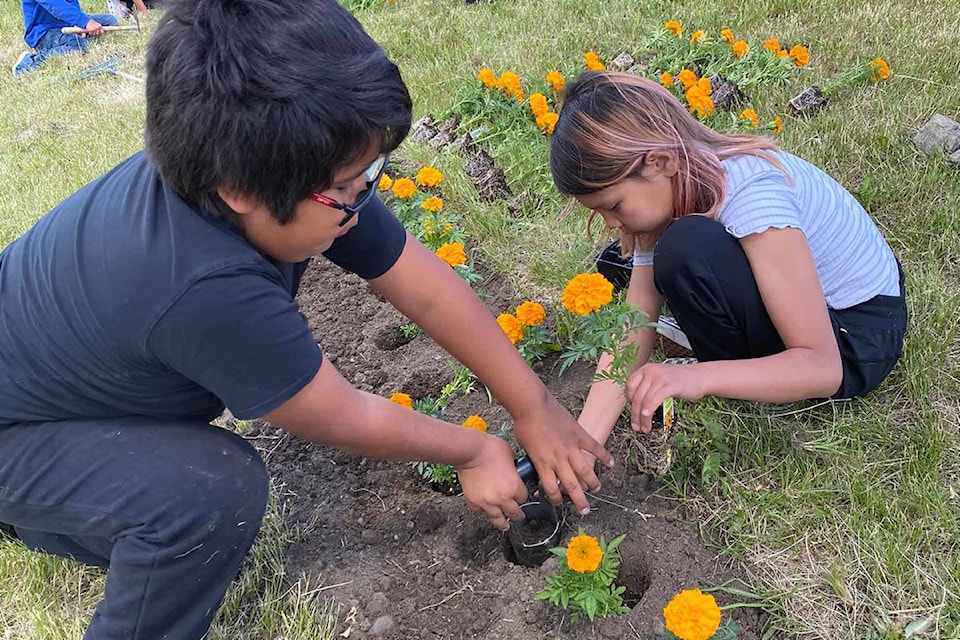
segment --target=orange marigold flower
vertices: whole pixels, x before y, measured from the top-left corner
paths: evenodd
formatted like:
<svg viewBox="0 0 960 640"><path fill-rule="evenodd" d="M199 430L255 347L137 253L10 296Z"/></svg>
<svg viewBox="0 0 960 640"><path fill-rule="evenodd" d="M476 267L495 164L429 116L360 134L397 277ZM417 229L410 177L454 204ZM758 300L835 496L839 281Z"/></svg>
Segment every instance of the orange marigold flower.
<svg viewBox="0 0 960 640"><path fill-rule="evenodd" d="M539 116L537 116L536 121L537 126L546 134L552 134L559 117L557 113L549 111Z"/></svg>
<svg viewBox="0 0 960 640"><path fill-rule="evenodd" d="M598 543L597 539L591 536L581 534L573 537L571 539L567 546L565 555L567 566L572 570L579 573L587 573L595 571L598 568L603 557L603 553Z"/></svg>
<svg viewBox="0 0 960 640"><path fill-rule="evenodd" d="M392 394L389 399L390 401L405 407L412 409L413 405L412 398L407 394L398 392Z"/></svg>
<svg viewBox="0 0 960 640"><path fill-rule="evenodd" d="M532 112L535 117L540 116L547 112L549 108L546 97L540 93L535 93L530 95L528 101Z"/></svg>
<svg viewBox="0 0 960 640"><path fill-rule="evenodd" d="M490 89L494 88L497 84L497 79L494 73L489 68L482 68L477 75L478 80L482 83L485 88Z"/></svg>
<svg viewBox="0 0 960 640"><path fill-rule="evenodd" d="M438 186L442 182L443 176L442 172L431 166L423 166L417 173L415 177L417 184L421 186L432 187Z"/></svg>
<svg viewBox="0 0 960 640"><path fill-rule="evenodd" d="M504 332L512 344L516 344L524 338L523 326L520 320L515 316L511 314L500 314L496 319L498 324Z"/></svg>
<svg viewBox="0 0 960 640"><path fill-rule="evenodd" d="M707 640L713 636L719 627L721 619L721 611L712 595L703 593L698 589L684 590L673 597L663 610L666 629L682 640Z"/></svg>
<svg viewBox="0 0 960 640"><path fill-rule="evenodd" d="M741 121L745 121L750 122L751 128L755 128L759 126L759 119L758 115L755 110L747 108L743 110L739 115L737 119Z"/></svg>
<svg viewBox="0 0 960 640"><path fill-rule="evenodd" d="M453 243L446 243L440 246L436 251L436 255L453 268L466 263L466 256L463 244L458 241Z"/></svg>
<svg viewBox="0 0 960 640"><path fill-rule="evenodd" d="M665 87L672 87L674 84L673 76L668 72L664 72L660 77L660 83Z"/></svg>
<svg viewBox="0 0 960 640"><path fill-rule="evenodd" d="M449 233L451 232L453 228L452 224L447 223L443 225L442 230L445 233Z"/></svg>
<svg viewBox="0 0 960 640"><path fill-rule="evenodd" d="M724 42L731 45L735 42L735 36L731 29L726 28L721 30L720 35Z"/></svg>
<svg viewBox="0 0 960 640"><path fill-rule="evenodd" d="M693 85L686 91L685 95L689 109L693 113L702 118L706 118L715 112L715 106L713 101L703 89L699 83Z"/></svg>
<svg viewBox="0 0 960 640"><path fill-rule="evenodd" d="M809 51L806 46L800 45L795 45L790 49L789 54L793 60L795 65L801 67L809 64L810 58Z"/></svg>
<svg viewBox="0 0 960 640"><path fill-rule="evenodd" d="M736 58L742 58L748 51L749 47L746 41L742 40L739 40L734 42L732 46L732 50Z"/></svg>
<svg viewBox="0 0 960 640"><path fill-rule="evenodd" d="M712 95L712 87L710 79L707 77L702 77L697 80L697 85L704 94L708 96Z"/></svg>
<svg viewBox="0 0 960 640"><path fill-rule="evenodd" d="M880 82L889 78L890 72L888 64L883 59L879 57L868 63L868 66L871 72L870 79L876 82Z"/></svg>
<svg viewBox="0 0 960 640"><path fill-rule="evenodd" d="M497 87L505 94L513 97L522 102L525 98L521 85L519 77L516 73L508 71L503 73L497 81Z"/></svg>
<svg viewBox="0 0 960 640"><path fill-rule="evenodd" d="M573 277L567 284L562 293L562 303L565 309L577 315L585 315L597 310L613 300L613 285L600 273L582 273Z"/></svg>
<svg viewBox="0 0 960 640"><path fill-rule="evenodd" d="M785 58L789 56L789 52L785 49L781 49L774 53L777 58Z"/></svg>
<svg viewBox="0 0 960 640"><path fill-rule="evenodd" d="M394 181L392 188L392 192L397 198L406 199L413 197L417 190L416 186L412 180L408 178L401 178Z"/></svg>
<svg viewBox="0 0 960 640"><path fill-rule="evenodd" d="M772 38L765 41L762 47L774 54L775 54L781 49L778 39Z"/></svg>
<svg viewBox="0 0 960 640"><path fill-rule="evenodd" d="M393 184L393 180L385 172L381 177L378 183L378 191L386 191L390 190Z"/></svg>
<svg viewBox="0 0 960 640"><path fill-rule="evenodd" d="M432 196L426 199L425 199L421 206L425 210L429 211L434 212L440 211L444 205L443 201L439 197Z"/></svg>
<svg viewBox="0 0 960 640"><path fill-rule="evenodd" d="M563 75L556 70L552 70L546 74L545 79L547 83L551 86L554 91L558 92L562 90L565 84L565 79Z"/></svg>
<svg viewBox="0 0 960 640"><path fill-rule="evenodd" d="M679 37L682 33L682 26L680 22L673 20L669 20L664 25L664 29L673 32L675 37Z"/></svg>
<svg viewBox="0 0 960 640"><path fill-rule="evenodd" d="M691 36L691 42L695 44L700 43L706 35L706 31L702 30L696 30Z"/></svg>
<svg viewBox="0 0 960 640"><path fill-rule="evenodd" d="M600 60L598 56L592 51L587 51L584 56L585 63L588 69L593 70L602 70L606 68L604 64Z"/></svg>
<svg viewBox="0 0 960 640"><path fill-rule="evenodd" d="M783 129L783 125L781 117L777 116L774 120L772 124L772 129L775 134L780 134Z"/></svg>
<svg viewBox="0 0 960 640"><path fill-rule="evenodd" d="M677 76L677 78L683 86L685 90L696 84L697 80L697 76L693 72L688 69L682 69Z"/></svg>
<svg viewBox="0 0 960 640"><path fill-rule="evenodd" d="M545 319L545 309L541 304L531 301L525 301L516 308L516 316L524 326L536 326L541 324Z"/></svg>
<svg viewBox="0 0 960 640"><path fill-rule="evenodd" d="M478 415L472 415L463 420L462 426L485 433L487 430L487 425L484 419Z"/></svg>

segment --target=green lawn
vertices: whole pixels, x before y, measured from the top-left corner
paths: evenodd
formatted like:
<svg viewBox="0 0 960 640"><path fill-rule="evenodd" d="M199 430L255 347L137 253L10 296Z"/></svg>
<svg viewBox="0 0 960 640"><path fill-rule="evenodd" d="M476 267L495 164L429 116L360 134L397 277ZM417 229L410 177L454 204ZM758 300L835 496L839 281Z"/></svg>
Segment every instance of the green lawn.
<svg viewBox="0 0 960 640"><path fill-rule="evenodd" d="M784 410L715 399L680 406L687 438L669 484L701 517L703 535L742 561L773 611L771 637L842 639L960 638L960 193L960 168L917 153L909 138L935 112L960 120L960 15L949 2L912 1L770 0L656 1L614 0L501 0L467 7L453 0L354 0L358 17L400 66L414 98L417 115L447 111L482 66L535 79L552 68L575 68L590 49L606 60L631 50L668 19L715 34L727 26L752 43L773 37L810 47L811 64L793 74L790 84L751 95L759 112L784 114L786 100L809 84L824 82L852 62L881 56L891 64L890 80L846 90L819 115L805 119L784 118L783 148L820 165L856 194L880 226L906 270L911 325L903 360L882 388L864 400ZM16 82L6 73L0 81L0 247L15 238L58 201L141 147L144 104L141 84L106 75L68 83L65 79L122 52L121 70L142 76L146 34L121 33L107 37L86 56L58 60ZM589 265L590 244L583 235L583 210L561 215L565 202L551 191L542 148L501 143L495 151L516 192L528 191L521 216L510 216L504 203L482 204L463 172L462 157L406 143L398 155L411 163L433 163L445 172L444 193L448 208L458 211L484 262L518 277L533 292L555 296L569 276ZM32 555L0 542L0 621L8 638L78 638L102 588L102 575L67 562ZM271 535L229 597L214 638L309 638L333 636L310 612L314 599L306 586L284 583L281 552L288 537L274 508ZM12 63L23 47L17 3L0 3L0 59ZM104 11L102 4L83 2L92 11Z"/></svg>

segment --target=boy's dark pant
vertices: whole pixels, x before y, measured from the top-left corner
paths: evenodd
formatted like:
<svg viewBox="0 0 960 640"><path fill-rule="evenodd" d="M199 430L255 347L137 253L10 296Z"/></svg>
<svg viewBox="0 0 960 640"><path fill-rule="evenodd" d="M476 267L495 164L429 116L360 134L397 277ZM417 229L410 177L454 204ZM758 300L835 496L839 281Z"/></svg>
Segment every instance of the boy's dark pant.
<svg viewBox="0 0 960 640"><path fill-rule="evenodd" d="M655 284L687 337L697 358L702 361L755 358L782 352L785 347L765 308L748 260L738 240L728 233L720 223L703 216L685 216L671 224L658 242L654 256L654 274ZM844 310L828 309L843 363L843 382L833 398L848 398L861 395L875 388L889 373L901 355L907 319L902 270L899 297L877 296L863 303Z"/></svg>
<svg viewBox="0 0 960 640"><path fill-rule="evenodd" d="M204 635L259 529L268 497L268 475L257 452L238 435L202 422L166 422L142 417L91 421L82 420L0 426L0 521L12 524L28 548L73 558L85 563L109 568L105 591L84 637L91 640L197 640Z"/></svg>

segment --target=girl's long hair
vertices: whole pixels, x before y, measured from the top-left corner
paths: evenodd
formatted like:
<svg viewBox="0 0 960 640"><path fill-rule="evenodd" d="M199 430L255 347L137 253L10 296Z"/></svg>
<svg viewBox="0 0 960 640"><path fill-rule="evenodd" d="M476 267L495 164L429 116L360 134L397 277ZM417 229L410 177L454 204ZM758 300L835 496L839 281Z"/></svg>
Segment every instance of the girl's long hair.
<svg viewBox="0 0 960 640"><path fill-rule="evenodd" d="M784 167L773 154L779 149L770 138L746 134L727 135L716 132L700 122L666 89L654 81L631 74L608 71L587 71L569 83L562 96L562 107L551 139L550 164L554 182L561 193L572 196L589 194L640 174L646 155L652 151L667 151L677 155L679 170L673 179L674 215L678 217L695 213L715 217L726 196L726 180L721 161L739 155L750 155L762 158L783 171ZM634 243L651 244L650 238L621 237L621 248L625 255L633 250Z"/></svg>

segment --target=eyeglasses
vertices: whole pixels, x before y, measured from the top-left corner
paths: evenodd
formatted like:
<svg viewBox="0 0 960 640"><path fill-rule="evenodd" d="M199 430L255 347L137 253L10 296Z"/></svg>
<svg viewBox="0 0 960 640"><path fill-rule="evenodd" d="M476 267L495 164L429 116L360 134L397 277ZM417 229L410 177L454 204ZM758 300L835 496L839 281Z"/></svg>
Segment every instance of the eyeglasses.
<svg viewBox="0 0 960 640"><path fill-rule="evenodd" d="M376 192L376 186L384 173L389 159L389 154L381 154L374 161L363 173L366 188L360 192L352 205L341 203L315 191L308 196L311 200L332 208L344 211L344 215L337 227L343 227L365 206L371 201Z"/></svg>

